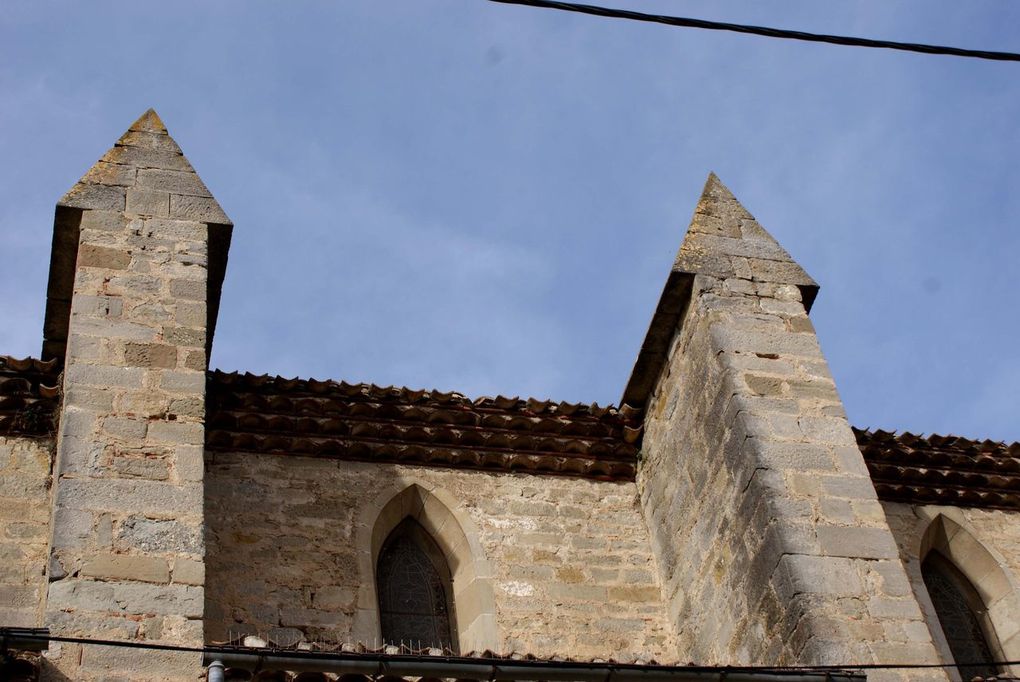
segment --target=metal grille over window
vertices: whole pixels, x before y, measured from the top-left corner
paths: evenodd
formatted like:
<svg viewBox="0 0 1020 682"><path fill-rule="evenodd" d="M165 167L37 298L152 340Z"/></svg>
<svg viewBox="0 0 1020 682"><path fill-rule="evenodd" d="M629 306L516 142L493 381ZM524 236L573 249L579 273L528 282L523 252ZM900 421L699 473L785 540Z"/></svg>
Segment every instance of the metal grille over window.
<svg viewBox="0 0 1020 682"><path fill-rule="evenodd" d="M402 644L415 648L433 647L456 651L456 646L451 635L451 607L447 596L450 592L449 570L441 551L435 542L421 526L409 518L398 526L391 534L380 553L377 566L377 579L382 637L385 643L398 645Z"/></svg>
<svg viewBox="0 0 1020 682"><path fill-rule="evenodd" d="M998 672L989 646L981 627L979 616L984 610L976 591L966 578L948 561L933 551L922 563L922 575L955 662L959 664L975 663L983 665L969 666L960 670L963 679L995 676Z"/></svg>

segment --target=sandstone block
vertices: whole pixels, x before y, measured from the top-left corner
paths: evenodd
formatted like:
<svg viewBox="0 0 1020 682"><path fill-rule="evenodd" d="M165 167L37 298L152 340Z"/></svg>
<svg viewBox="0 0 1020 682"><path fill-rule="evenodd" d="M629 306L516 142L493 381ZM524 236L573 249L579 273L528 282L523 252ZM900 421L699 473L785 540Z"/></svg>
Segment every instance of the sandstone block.
<svg viewBox="0 0 1020 682"><path fill-rule="evenodd" d="M173 554L201 554L203 546L201 529L194 525L175 520L147 518L138 514L127 518L120 524L114 545L122 549L131 549L145 552Z"/></svg>
<svg viewBox="0 0 1020 682"><path fill-rule="evenodd" d="M122 212L125 207L125 189L121 187L98 184L88 184L78 183L59 200L58 205L84 209L103 211L113 211Z"/></svg>
<svg viewBox="0 0 1020 682"><path fill-rule="evenodd" d="M819 541L823 552L828 556L851 557L870 559L897 559L899 554L891 533L885 528L861 528L837 526L819 526L817 530Z"/></svg>
<svg viewBox="0 0 1020 682"><path fill-rule="evenodd" d="M855 445L838 446L833 450L842 470L848 474L855 477L871 477L859 448Z"/></svg>
<svg viewBox="0 0 1020 682"><path fill-rule="evenodd" d="M126 511L157 514L189 514L201 509L202 499L200 487L195 485L177 485L161 482L139 480L95 479L63 479L60 484L64 492L60 498L61 505L77 514L82 510L121 512Z"/></svg>
<svg viewBox="0 0 1020 682"><path fill-rule="evenodd" d="M189 328L172 326L174 327L166 327L163 332L163 337L166 342L177 346L194 347L202 347L205 343L206 337L205 330L200 328Z"/></svg>
<svg viewBox="0 0 1020 682"><path fill-rule="evenodd" d="M36 612L31 608L10 607L0 606L0 622L4 622L6 627L19 627L30 628L38 626Z"/></svg>
<svg viewBox="0 0 1020 682"><path fill-rule="evenodd" d="M175 322L182 327L195 328L203 327L206 323L207 314L205 302L191 302L179 301L176 306L174 317Z"/></svg>
<svg viewBox="0 0 1020 682"><path fill-rule="evenodd" d="M759 454L760 461L763 465L783 470L824 472L835 474L838 470L831 453L826 447L805 443L769 440L767 435L763 435L761 440L755 442L755 449Z"/></svg>
<svg viewBox="0 0 1020 682"><path fill-rule="evenodd" d="M715 323L711 328L714 346L723 352L772 353L780 355L812 357L820 357L821 352L816 339L809 335L790 334L783 332L750 330L740 329L725 324Z"/></svg>
<svg viewBox="0 0 1020 682"><path fill-rule="evenodd" d="M88 580L80 580L66 579L50 583L47 602L50 610L67 609L80 609L96 611L105 611L115 609L114 594L114 589L112 585Z"/></svg>
<svg viewBox="0 0 1020 682"><path fill-rule="evenodd" d="M659 590L654 587L648 586L636 587L638 586L621 586L617 587L608 587L608 593L609 599L613 602L657 602L660 597Z"/></svg>
<svg viewBox="0 0 1020 682"><path fill-rule="evenodd" d="M203 562L180 558L174 560L173 571L173 582L194 585L204 585L205 581L205 566Z"/></svg>
<svg viewBox="0 0 1020 682"><path fill-rule="evenodd" d="M147 422L139 420L117 417L108 417L103 420L103 430L109 434L123 438L132 439L139 439L144 438L147 430Z"/></svg>
<svg viewBox="0 0 1020 682"><path fill-rule="evenodd" d="M170 196L168 192L156 190L140 189L128 189L126 196L126 209L128 213L151 216L168 216Z"/></svg>
<svg viewBox="0 0 1020 682"><path fill-rule="evenodd" d="M574 566L564 566L556 570L556 578L563 583L579 583L584 582L586 578L583 571L579 568Z"/></svg>
<svg viewBox="0 0 1020 682"><path fill-rule="evenodd" d="M97 363L107 364L120 361L104 350L113 341L128 341L147 342L156 340L157 331L153 326L125 320L105 320L92 317L84 317L72 316L70 350L82 355L74 355L72 359L77 360L93 359ZM90 353L82 352L82 348L89 348L89 344L95 348Z"/></svg>
<svg viewBox="0 0 1020 682"><path fill-rule="evenodd" d="M199 280L184 280L179 279L171 281L170 291L173 296L177 298L198 301L204 301L206 296L206 282Z"/></svg>
<svg viewBox="0 0 1020 682"><path fill-rule="evenodd" d="M206 357L204 349L200 349L198 350L191 350L187 351L187 355L184 364L184 368L203 371L207 369Z"/></svg>
<svg viewBox="0 0 1020 682"><path fill-rule="evenodd" d="M608 596L608 588L603 586L593 585L553 584L548 587L551 596L558 599L581 600L605 602Z"/></svg>
<svg viewBox="0 0 1020 682"><path fill-rule="evenodd" d="M102 578L125 580L134 580L155 583L165 583L169 581L169 570L166 560L158 557L117 554L104 554L92 558L86 561L82 569L82 574Z"/></svg>
<svg viewBox="0 0 1020 682"><path fill-rule="evenodd" d="M108 290L110 294L117 295L130 296L136 298L159 295L163 285L162 279L148 274L120 274L109 279Z"/></svg>
<svg viewBox="0 0 1020 682"><path fill-rule="evenodd" d="M778 597L782 600L789 600L802 593L819 595L846 596L859 595L863 588L852 559L798 555L785 555L780 561L776 576Z"/></svg>
<svg viewBox="0 0 1020 682"><path fill-rule="evenodd" d="M170 368L177 367L177 348L173 346L164 344L142 343L130 342L125 345L125 363L131 366L141 367Z"/></svg>
<svg viewBox="0 0 1020 682"><path fill-rule="evenodd" d="M117 145L150 149L155 149L180 154L181 150L174 140L168 135L145 131L128 131L118 140Z"/></svg>
<svg viewBox="0 0 1020 682"><path fill-rule="evenodd" d="M127 224L128 220L119 210L84 210L82 214L81 220L79 224L82 231L90 230L109 231L119 232L123 230Z"/></svg>
<svg viewBox="0 0 1020 682"><path fill-rule="evenodd" d="M145 417L164 418L169 404L169 398L163 394L147 390L118 392L113 402L113 409L123 414Z"/></svg>
<svg viewBox="0 0 1020 682"><path fill-rule="evenodd" d="M134 184L136 169L131 167L100 160L83 176L82 182L90 184L112 185L129 187Z"/></svg>
<svg viewBox="0 0 1020 682"><path fill-rule="evenodd" d="M174 470L179 482L202 482L204 477L204 447L199 445L188 446L180 445L176 447L176 456L174 464Z"/></svg>
<svg viewBox="0 0 1020 682"><path fill-rule="evenodd" d="M139 614L149 613L163 615L178 615L187 618L198 618L202 617L203 588L198 586L169 584L165 585L155 585L132 583L114 583L114 602L127 612Z"/></svg>
<svg viewBox="0 0 1020 682"><path fill-rule="evenodd" d="M803 315L787 320L787 326L791 332L805 334L814 334L815 332L813 325L810 320L810 318L805 315Z"/></svg>
<svg viewBox="0 0 1020 682"><path fill-rule="evenodd" d="M170 213L171 217L200 221L212 224L230 224L230 220L223 211L215 200L209 197L172 194L170 198Z"/></svg>
<svg viewBox="0 0 1020 682"><path fill-rule="evenodd" d="M205 253L207 249L208 227L204 222L173 217L169 219L152 217L145 220L146 227L153 234L178 244L184 243L180 248L184 248L198 252Z"/></svg>
<svg viewBox="0 0 1020 682"><path fill-rule="evenodd" d="M178 194L206 197L212 197L198 176L193 172L186 171L164 170L160 168L151 169L139 169L137 176L137 185L141 187L155 189Z"/></svg>
<svg viewBox="0 0 1020 682"><path fill-rule="evenodd" d="M876 496L874 485L869 477L862 476L854 477L847 475L825 477L822 483L823 492L828 495L854 500L858 499L869 500L874 500Z"/></svg>
<svg viewBox="0 0 1020 682"><path fill-rule="evenodd" d="M173 680L177 681L192 680L201 677L202 663L202 654L167 651L147 651L143 657L135 650L112 647L86 647L83 652L78 680L102 680L106 682L123 682L127 680ZM191 644L201 644L200 640Z"/></svg>
<svg viewBox="0 0 1020 682"><path fill-rule="evenodd" d="M178 417L188 417L196 419L202 419L205 414L205 405L203 399L196 397L190 397L186 398L176 398L170 401L169 413Z"/></svg>
<svg viewBox="0 0 1020 682"><path fill-rule="evenodd" d="M749 375L745 375L744 379L749 389L757 395L766 396L779 396L783 394L785 382L782 378L770 376Z"/></svg>
<svg viewBox="0 0 1020 682"><path fill-rule="evenodd" d="M154 169L181 172L195 175L184 156L172 149L161 149L156 146L127 145L115 147L107 154L106 159L112 162L141 169ZM153 185L153 176L149 175L144 181L140 177L136 180L139 186L149 187Z"/></svg>
<svg viewBox="0 0 1020 682"><path fill-rule="evenodd" d="M127 268L131 260L131 255L127 251L91 244L83 244L79 247L78 258L78 267L96 267L122 270Z"/></svg>
<svg viewBox="0 0 1020 682"><path fill-rule="evenodd" d="M87 438L93 435L96 431L97 419L96 413L87 410L79 409L75 405L74 408L67 410L64 415L61 426L61 430L65 436L72 436L82 438Z"/></svg>
<svg viewBox="0 0 1020 682"><path fill-rule="evenodd" d="M64 521L55 525L52 529L51 542L54 550L80 549L84 547L91 538L93 533L93 519L91 514L74 513L69 515Z"/></svg>
<svg viewBox="0 0 1020 682"><path fill-rule="evenodd" d="M799 318L807 319L803 305L799 300L779 300L772 298L760 298L759 304L762 311L766 313L787 316L796 316Z"/></svg>
<svg viewBox="0 0 1020 682"><path fill-rule="evenodd" d="M848 424L844 419L824 417L800 416L798 421L805 438L814 442L838 445L853 445L855 440Z"/></svg>
<svg viewBox="0 0 1020 682"><path fill-rule="evenodd" d="M118 318L123 314L123 302L120 297L79 295L74 297L72 304L72 314L79 315L89 315L99 317L103 319Z"/></svg>
<svg viewBox="0 0 1020 682"><path fill-rule="evenodd" d="M131 455L127 456L119 455L114 457L111 463L112 469L124 478L141 478L156 481L166 481L169 477L169 466L165 458L140 455Z"/></svg>
<svg viewBox="0 0 1020 682"><path fill-rule="evenodd" d="M66 370L69 382L88 386L132 388L141 388L144 375L143 369L137 368L101 366L74 364Z"/></svg>
<svg viewBox="0 0 1020 682"><path fill-rule="evenodd" d="M40 596L37 587L33 585L6 585L0 584L0 603L11 608L31 608L38 605Z"/></svg>
<svg viewBox="0 0 1020 682"><path fill-rule="evenodd" d="M149 441L179 444L202 445L204 441L204 425L199 423L192 423L177 421L150 422L148 433Z"/></svg>

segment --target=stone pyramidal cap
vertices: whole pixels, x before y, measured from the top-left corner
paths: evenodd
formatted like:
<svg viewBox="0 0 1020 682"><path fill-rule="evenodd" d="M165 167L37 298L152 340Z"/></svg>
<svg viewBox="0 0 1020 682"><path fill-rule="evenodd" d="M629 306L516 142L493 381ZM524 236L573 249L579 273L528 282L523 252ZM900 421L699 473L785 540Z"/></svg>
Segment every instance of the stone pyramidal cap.
<svg viewBox="0 0 1020 682"><path fill-rule="evenodd" d="M209 224L232 225L231 221L213 197L169 133L157 113L151 108L138 118L118 140L58 202L58 206L79 209L123 212L128 214L204 222Z"/></svg>
<svg viewBox="0 0 1020 682"><path fill-rule="evenodd" d="M686 308L691 299L694 277L699 274L725 279L733 278L767 283L793 285L799 287L804 308L809 311L818 291L818 285L776 240L757 221L740 203L714 173L710 173L690 224L663 290L620 403L638 409L645 407L652 392Z"/></svg>
<svg viewBox="0 0 1020 682"><path fill-rule="evenodd" d="M819 286L790 255L740 203L714 173L710 173L684 240L677 255L673 268L675 272L710 275L722 278L739 278L770 283L795 285L803 289L805 306L809 307Z"/></svg>

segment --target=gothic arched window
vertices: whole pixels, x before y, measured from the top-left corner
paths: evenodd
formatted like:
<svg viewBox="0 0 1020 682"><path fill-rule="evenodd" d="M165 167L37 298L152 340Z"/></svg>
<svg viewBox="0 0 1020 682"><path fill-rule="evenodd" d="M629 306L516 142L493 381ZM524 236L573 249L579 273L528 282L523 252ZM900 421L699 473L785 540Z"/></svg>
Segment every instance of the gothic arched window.
<svg viewBox="0 0 1020 682"><path fill-rule="evenodd" d="M408 518L395 528L384 544L378 558L376 570L382 638L385 644L405 644L413 648L434 647L457 651L454 634L451 584L449 567L438 545L415 520Z"/></svg>
<svg viewBox="0 0 1020 682"><path fill-rule="evenodd" d="M955 662L959 664L975 663L980 665L960 669L963 679L970 679L975 676L990 677L999 674L990 648L981 625L981 618L985 610L978 593L963 574L936 551L931 551L922 563L921 572L940 624Z"/></svg>

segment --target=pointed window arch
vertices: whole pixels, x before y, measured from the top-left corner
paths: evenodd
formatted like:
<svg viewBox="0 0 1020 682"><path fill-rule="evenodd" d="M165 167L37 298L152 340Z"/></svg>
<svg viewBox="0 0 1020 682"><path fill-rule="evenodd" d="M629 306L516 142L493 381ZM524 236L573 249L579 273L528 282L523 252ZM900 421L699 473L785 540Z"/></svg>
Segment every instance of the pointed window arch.
<svg viewBox="0 0 1020 682"><path fill-rule="evenodd" d="M962 678L969 679L975 676L992 677L1000 672L994 664L995 658L981 624L986 609L976 589L960 571L937 551L930 551L921 565L921 573L953 658L958 663L974 663L982 665L961 669Z"/></svg>
<svg viewBox="0 0 1020 682"><path fill-rule="evenodd" d="M441 648L457 652L456 628L453 619L455 613L451 599L453 593L450 570L442 551L435 541L421 525L412 518L406 518L390 533L379 554L376 572L382 640L387 644L406 644L414 648L425 647Z"/></svg>

